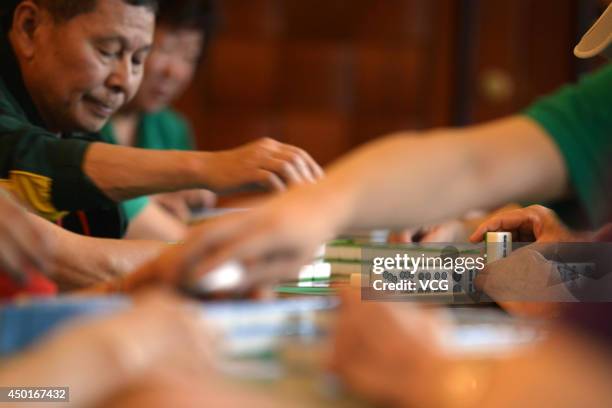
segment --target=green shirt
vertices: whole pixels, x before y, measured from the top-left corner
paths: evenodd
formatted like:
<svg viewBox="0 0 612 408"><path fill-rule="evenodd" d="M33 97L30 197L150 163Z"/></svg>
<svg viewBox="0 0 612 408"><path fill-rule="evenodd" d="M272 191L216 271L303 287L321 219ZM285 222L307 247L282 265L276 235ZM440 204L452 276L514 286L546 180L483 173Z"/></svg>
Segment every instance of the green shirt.
<svg viewBox="0 0 612 408"><path fill-rule="evenodd" d="M193 150L194 146L193 141L192 132L186 121L177 113L170 109L166 109L159 112L143 114L139 122L135 147L164 150ZM129 220L134 218L149 204L149 197L141 197L134 199L125 201L121 204ZM110 122L102 131L102 138L109 143L117 144L117 142L112 125Z"/></svg>
<svg viewBox="0 0 612 408"><path fill-rule="evenodd" d="M0 23L0 185L11 191L40 215L52 221L62 220L67 228L97 236L118 237L122 235L124 228L121 212L117 205L100 190L95 185L83 171L84 156L92 141L100 141L99 136L72 133L54 134L47 130L24 84L19 67L2 25ZM76 230L71 228L73 224L77 226Z"/></svg>
<svg viewBox="0 0 612 408"><path fill-rule="evenodd" d="M595 226L605 222L608 214L606 210L612 202L612 195L610 191L610 175L612 175L612 63L595 72L584 76L577 84L565 86L553 94L541 99L525 110L524 114L544 128L557 145L564 159L576 197L587 213L591 222Z"/></svg>

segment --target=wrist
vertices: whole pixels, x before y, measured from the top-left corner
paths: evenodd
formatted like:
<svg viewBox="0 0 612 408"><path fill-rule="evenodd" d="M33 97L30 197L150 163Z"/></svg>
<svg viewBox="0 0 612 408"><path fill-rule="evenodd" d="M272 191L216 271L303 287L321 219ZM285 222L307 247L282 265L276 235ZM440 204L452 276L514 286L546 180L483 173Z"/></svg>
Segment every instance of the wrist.
<svg viewBox="0 0 612 408"><path fill-rule="evenodd" d="M182 158L180 165L184 167L184 173L188 181L189 188L201 188L215 190L215 183L212 176L216 170L214 162L219 153L198 151L200 152L180 152L186 155L186 157Z"/></svg>

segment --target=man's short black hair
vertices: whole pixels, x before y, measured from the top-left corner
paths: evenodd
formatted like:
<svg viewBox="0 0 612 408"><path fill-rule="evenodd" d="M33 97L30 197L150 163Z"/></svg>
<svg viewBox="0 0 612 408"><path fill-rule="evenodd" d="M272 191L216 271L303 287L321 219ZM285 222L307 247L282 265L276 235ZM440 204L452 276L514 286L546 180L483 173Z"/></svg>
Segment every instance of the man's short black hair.
<svg viewBox="0 0 612 408"><path fill-rule="evenodd" d="M98 1L105 1L103 0L34 0L49 11L54 18L59 21L67 21L81 14L87 13L92 11L96 8ZM148 8L154 12L157 10L158 4L158 0L121 0L125 3L136 6L142 6Z"/></svg>
<svg viewBox="0 0 612 408"><path fill-rule="evenodd" d="M55 20L62 22L67 21L81 14L87 13L95 10L98 1L107 1L105 0L33 0L49 11ZM23 0L2 0L2 5L0 5L0 15L2 22L6 30L10 25L15 9ZM157 11L159 0L121 0L125 3L136 6L140 6L148 8L153 12Z"/></svg>
<svg viewBox="0 0 612 408"><path fill-rule="evenodd" d="M215 0L159 0L159 10L157 18L157 24L174 29L187 29L205 32L207 37L209 37L214 28L216 21L216 10L217 8Z"/></svg>

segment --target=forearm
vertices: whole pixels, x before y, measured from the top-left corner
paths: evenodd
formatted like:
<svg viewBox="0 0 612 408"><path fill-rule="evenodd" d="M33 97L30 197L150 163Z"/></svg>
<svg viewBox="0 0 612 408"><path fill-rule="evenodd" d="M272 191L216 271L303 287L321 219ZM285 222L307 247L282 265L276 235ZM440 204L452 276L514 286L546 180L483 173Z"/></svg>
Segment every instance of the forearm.
<svg viewBox="0 0 612 408"><path fill-rule="evenodd" d="M72 250L62 250L54 268L55 279L60 284L60 288L69 290L90 288L102 283L114 281L128 274L147 261L154 258L166 247L166 243L151 241L131 241L85 238L78 237L81 242L78 246L74 246Z"/></svg>
<svg viewBox="0 0 612 408"><path fill-rule="evenodd" d="M166 242L174 242L183 240L187 231L187 226L177 218L172 215L158 204L152 200L130 223L125 237L129 240L140 239L154 239Z"/></svg>
<svg viewBox="0 0 612 408"><path fill-rule="evenodd" d="M93 182L112 199L119 201L150 194L196 188L206 188L209 181L206 176L213 170L207 167L208 160L214 153L199 152L165 151L133 148L102 143L93 143L86 154L84 164L84 171Z"/></svg>
<svg viewBox="0 0 612 408"><path fill-rule="evenodd" d="M78 237L81 242L78 247L78 255L73 251L63 251L62 258L57 266L57 272L66 275L90 275L86 286L122 277L128 274L146 262L154 258L168 245L160 241L137 241L102 239Z"/></svg>
<svg viewBox="0 0 612 408"><path fill-rule="evenodd" d="M346 213L343 227L360 228L387 227L403 227L435 222L462 214L474 208L493 208L511 201L551 199L561 197L566 190L567 178L561 156L546 134L527 119L516 117L481 126L454 130L439 130L422 134L398 134L374 142L363 147L331 167L321 187L324 194L337 196L331 200L343 200Z"/></svg>
<svg viewBox="0 0 612 408"><path fill-rule="evenodd" d="M84 288L102 282L109 281L127 274L142 264L158 255L167 246L163 242L149 241L132 241L92 238L72 233L46 221L35 215L30 215L32 221L37 224L53 238L54 246L54 255L53 260L48 270L52 279L58 283L62 289Z"/></svg>

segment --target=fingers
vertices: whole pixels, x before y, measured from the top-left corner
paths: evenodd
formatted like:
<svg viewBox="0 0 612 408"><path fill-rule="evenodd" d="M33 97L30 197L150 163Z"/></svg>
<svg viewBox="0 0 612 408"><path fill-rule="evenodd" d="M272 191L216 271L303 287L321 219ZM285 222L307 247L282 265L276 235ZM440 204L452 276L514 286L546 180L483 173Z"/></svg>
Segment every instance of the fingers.
<svg viewBox="0 0 612 408"><path fill-rule="evenodd" d="M256 183L277 191L284 191L290 185L309 183L313 183L323 177L323 170L305 151L299 148L281 143L269 138L264 138L232 150L204 155L208 176L207 185L217 191L230 191L236 188L244 188Z"/></svg>
<svg viewBox="0 0 612 408"><path fill-rule="evenodd" d="M325 177L325 173L323 169L309 154L304 151L300 149L301 154L305 155L304 159L309 167L312 173L315 177L318 181L319 180Z"/></svg>
<svg viewBox="0 0 612 408"><path fill-rule="evenodd" d="M508 214L504 214L502 215L498 215L491 218L482 223L470 237L470 241L475 243L483 240L487 232L493 232L502 230L502 226L504 222L508 223L509 220L516 220L516 218ZM519 221L523 221L520 218Z"/></svg>
<svg viewBox="0 0 612 408"><path fill-rule="evenodd" d="M179 276L189 273L194 270L202 268L203 258L208 262L205 265L208 271L220 265L226 260L220 256L213 256L212 254L219 251L217 248L222 247L227 240L243 231L245 232L249 222L240 214L233 214L224 217L223 222L212 221L192 230L184 244L178 247L174 248L170 258L167 263L166 268L176 270L174 275Z"/></svg>
<svg viewBox="0 0 612 408"><path fill-rule="evenodd" d="M194 208L211 208L215 207L217 200L217 195L211 191L207 190L196 190L196 193L193 195L197 195L197 197L193 197L193 202L190 198L187 204Z"/></svg>
<svg viewBox="0 0 612 408"><path fill-rule="evenodd" d="M276 158L269 158L262 166L264 169L273 173L280 177L286 185L298 185L306 182L312 180L312 176L308 175L309 176L304 175L296 165L289 160Z"/></svg>
<svg viewBox="0 0 612 408"><path fill-rule="evenodd" d="M492 217L479 226L475 232L470 237L470 241L474 242L478 242L482 240L487 232L494 231L507 231L513 233L513 239L525 242L529 242L540 239L543 235L548 234L553 237L562 238L569 233L557 218L553 211L540 205L534 205L524 208L500 213Z"/></svg>
<svg viewBox="0 0 612 408"><path fill-rule="evenodd" d="M537 213L527 207L526 209L514 210L494 216L482 223L470 237L470 241L475 243L483 240L487 232L505 231L513 233L513 238L523 240L534 240L540 230L541 220Z"/></svg>
<svg viewBox="0 0 612 408"><path fill-rule="evenodd" d="M267 170L263 169L259 169L255 171L254 180L270 190L281 192L286 191L286 186L282 179L276 174L272 171Z"/></svg>
<svg viewBox="0 0 612 408"><path fill-rule="evenodd" d="M192 216L192 209L212 208L216 205L217 195L210 191L199 189L195 189L193 190L186 190L177 192L158 194L153 197L153 201L158 204L178 219L184 222L188 222Z"/></svg>
<svg viewBox="0 0 612 408"><path fill-rule="evenodd" d="M218 223L212 222L195 231L185 245L174 250L174 255L164 263L164 268L169 271L174 270L169 277L179 283L190 285L209 272L231 261L238 261L249 270L246 276L238 285L237 290L249 288L265 283L271 283L286 280L295 280L301 267L312 260L314 249L285 242L276 231L272 220L262 223L260 219L239 214L236 218L222 220Z"/></svg>
<svg viewBox="0 0 612 408"><path fill-rule="evenodd" d="M249 270L245 280L242 284L243 288L250 288L265 283L272 283L285 280L295 280L301 267L311 261L308 251L299 252L290 250L278 243L279 238L264 228L253 228L242 231L241 238L217 242L217 248L209 253L199 262L191 268L190 274L194 277L201 276L231 260L239 260L244 266L249 266Z"/></svg>
<svg viewBox="0 0 612 408"><path fill-rule="evenodd" d="M193 228L183 244L170 247L166 250L156 259L139 268L136 272L129 275L124 279L123 290L132 291L149 285L160 284L172 286L181 285L197 277L197 273L204 273L219 266L232 255L227 251L223 251L227 242L233 242L232 237L241 236L248 233L251 223L258 220L245 216L245 213L237 213L224 216L212 221L208 221L197 227Z"/></svg>
<svg viewBox="0 0 612 408"><path fill-rule="evenodd" d="M295 258L291 258L275 260L270 261L265 259L246 260L245 263L248 270L247 279L245 283L245 287L252 288L272 283L287 282L294 282L299 279L299 273L303 266L312 261L307 257L299 257Z"/></svg>
<svg viewBox="0 0 612 408"><path fill-rule="evenodd" d="M259 167L274 174L287 185L291 185L307 183L313 183L322 178L324 174L322 169L310 155L303 150L297 147L281 143L269 138L258 140L253 146L260 159ZM277 190L281 190L276 183L266 183ZM263 150L264 154L260 154Z"/></svg>
<svg viewBox="0 0 612 408"><path fill-rule="evenodd" d="M287 150L291 152L294 156L294 160L307 168L304 171L312 175L313 181L317 181L324 177L324 172L320 165L304 150L300 148L293 146L286 145Z"/></svg>
<svg viewBox="0 0 612 408"><path fill-rule="evenodd" d="M191 217L191 211L186 202L178 197L171 199L165 200L161 200L160 203L163 207L175 217L180 220L187 223Z"/></svg>
<svg viewBox="0 0 612 408"><path fill-rule="evenodd" d="M294 165L299 175L303 178L304 182L309 183L317 183L318 178L313 172L310 167L307 163L302 155L300 154L301 150L296 148L291 147L291 151L280 156L282 159L288 161Z"/></svg>
<svg viewBox="0 0 612 408"><path fill-rule="evenodd" d="M177 259L172 262L180 268L179 272L190 277L194 278L212 270L233 259L242 260L259 250L258 240L264 235L257 230L256 223L260 220L248 216L248 212L238 214L232 214L207 223L198 228L193 230L185 244L177 252Z"/></svg>
<svg viewBox="0 0 612 408"><path fill-rule="evenodd" d="M316 231L309 235L294 228L292 223L296 218L293 204L288 205L282 195L277 206L271 201L255 210L231 214L208 221L197 227L192 229L184 243L170 248L157 259L143 268L134 276L127 278L129 283L124 286L129 289L158 281L171 285L188 285L198 281L199 277L230 261L237 261L260 270L253 274L247 274L251 283L255 284L264 281L273 281L290 277L295 277L295 273L302 265L311 261L316 248L327 234Z"/></svg>

